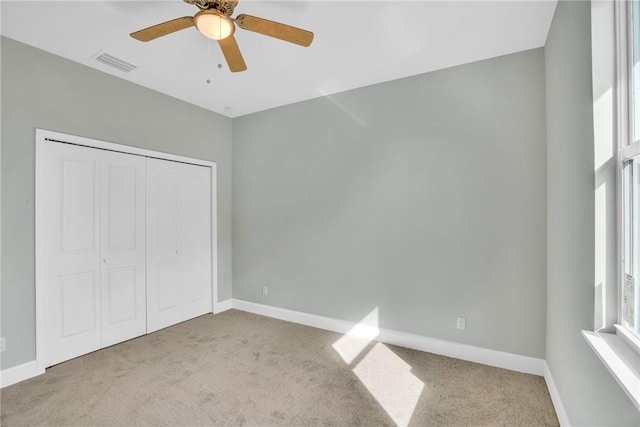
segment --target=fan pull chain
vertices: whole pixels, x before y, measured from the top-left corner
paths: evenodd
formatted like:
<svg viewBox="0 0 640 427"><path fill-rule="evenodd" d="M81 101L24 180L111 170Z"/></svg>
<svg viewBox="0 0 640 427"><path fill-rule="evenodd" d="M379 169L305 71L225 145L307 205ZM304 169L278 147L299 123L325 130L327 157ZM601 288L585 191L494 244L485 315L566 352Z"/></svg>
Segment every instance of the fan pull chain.
<svg viewBox="0 0 640 427"><path fill-rule="evenodd" d="M222 68L221 59L221 54L219 50L218 52L218 61L217 68L220 69ZM222 20L219 20L219 34L223 33L222 32Z"/></svg>
<svg viewBox="0 0 640 427"><path fill-rule="evenodd" d="M219 48L216 50L217 54L217 67L218 69L222 69L222 54Z"/></svg>
<svg viewBox="0 0 640 427"><path fill-rule="evenodd" d="M222 68L221 58L222 60L221 54L219 50L216 50L217 54L218 55L214 54L211 50L212 50L213 43L207 43L207 58L212 58L210 59L216 60L218 69Z"/></svg>

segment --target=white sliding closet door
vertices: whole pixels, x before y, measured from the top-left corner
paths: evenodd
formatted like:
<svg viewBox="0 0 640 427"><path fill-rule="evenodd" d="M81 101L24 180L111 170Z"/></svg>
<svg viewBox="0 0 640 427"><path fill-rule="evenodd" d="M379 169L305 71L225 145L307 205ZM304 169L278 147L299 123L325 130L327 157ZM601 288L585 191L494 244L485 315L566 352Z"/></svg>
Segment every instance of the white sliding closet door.
<svg viewBox="0 0 640 427"><path fill-rule="evenodd" d="M181 219L182 252L182 282L183 286L182 309L182 319L185 320L199 316L212 311L211 228L211 168L199 166L182 164L182 199L183 213Z"/></svg>
<svg viewBox="0 0 640 427"><path fill-rule="evenodd" d="M42 278L43 306L38 308L44 314L45 366L49 366L146 333L145 265L145 158L137 156L55 142L48 142L43 145L43 158L42 243Z"/></svg>
<svg viewBox="0 0 640 427"><path fill-rule="evenodd" d="M102 321L102 348L142 335L146 333L145 252L145 157L106 151L101 152L102 161L101 246L102 270L101 293Z"/></svg>
<svg viewBox="0 0 640 427"><path fill-rule="evenodd" d="M181 305L180 218L180 176L179 163L152 159L147 159L147 328L149 333L170 325L180 322L182 318Z"/></svg>
<svg viewBox="0 0 640 427"><path fill-rule="evenodd" d="M58 143L45 143L44 148L43 191L43 239L42 279L45 306L40 308L45 314L44 332L46 347L46 367L98 349L101 345L100 277L101 273L100 248L100 152L93 149Z"/></svg>
<svg viewBox="0 0 640 427"><path fill-rule="evenodd" d="M147 162L147 330L151 332L212 311L211 294L211 187L210 168L150 158Z"/></svg>

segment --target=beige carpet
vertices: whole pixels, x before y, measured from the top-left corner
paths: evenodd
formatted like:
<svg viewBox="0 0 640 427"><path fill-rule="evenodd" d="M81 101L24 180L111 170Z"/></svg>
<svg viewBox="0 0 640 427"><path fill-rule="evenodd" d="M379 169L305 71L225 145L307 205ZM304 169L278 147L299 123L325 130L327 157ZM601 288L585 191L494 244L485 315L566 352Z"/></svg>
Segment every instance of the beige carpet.
<svg viewBox="0 0 640 427"><path fill-rule="evenodd" d="M237 311L232 310L216 315L208 315L52 367L43 375L3 389L0 395L2 426L51 425L140 425L168 426L243 425L263 426L282 425L309 426L321 425L370 426L406 424L414 426L476 426L480 425L535 426L558 424L543 378L374 342L356 340L334 333Z"/></svg>

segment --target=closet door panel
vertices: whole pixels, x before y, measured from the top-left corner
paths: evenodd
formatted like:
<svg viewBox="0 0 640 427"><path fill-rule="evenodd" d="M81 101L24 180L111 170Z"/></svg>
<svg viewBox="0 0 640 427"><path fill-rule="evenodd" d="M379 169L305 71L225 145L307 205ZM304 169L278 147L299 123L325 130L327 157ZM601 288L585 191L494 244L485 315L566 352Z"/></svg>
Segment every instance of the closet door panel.
<svg viewBox="0 0 640 427"><path fill-rule="evenodd" d="M102 307L102 346L104 347L142 335L146 332L145 257L145 158L138 156L112 152L101 151L102 166L101 245L102 269L101 301Z"/></svg>
<svg viewBox="0 0 640 427"><path fill-rule="evenodd" d="M95 275L91 272L77 274L61 275L59 278L60 290L58 304L61 308L60 312L61 330L61 336L63 340L69 338L78 338L85 334L93 334L97 328L96 319L97 308L95 288L96 290Z"/></svg>
<svg viewBox="0 0 640 427"><path fill-rule="evenodd" d="M46 143L43 148L42 239L40 291L43 295L44 306L38 308L47 320L44 325L45 365L49 366L99 349L101 339L100 318L100 156L96 150L61 143Z"/></svg>
<svg viewBox="0 0 640 427"><path fill-rule="evenodd" d="M152 332L182 321L182 300L180 240L180 230L181 176L179 163L154 159L147 159L147 293L147 332Z"/></svg>
<svg viewBox="0 0 640 427"><path fill-rule="evenodd" d="M175 311L180 314L181 310L180 305L181 295L180 284L181 280L180 275L180 264L174 260L165 263L161 262L157 263L157 276L156 280L157 286L157 307L160 312ZM171 316L174 321L180 321L180 316Z"/></svg>
<svg viewBox="0 0 640 427"><path fill-rule="evenodd" d="M182 248L183 318L186 320L212 311L211 295L211 185L210 168L192 165L181 165L182 173L182 203L183 212L181 224Z"/></svg>
<svg viewBox="0 0 640 427"><path fill-rule="evenodd" d="M162 169L157 172L155 186L152 182L156 195L156 201L155 205L156 223L154 230L156 234L158 248L168 248L172 249L180 246L180 183L180 175L176 164L169 162L163 162L162 166L157 166Z"/></svg>
<svg viewBox="0 0 640 427"><path fill-rule="evenodd" d="M144 331L140 332L140 321L136 322L140 316L141 312L139 305L140 297L138 282L139 269L135 266L120 268L109 268L104 275L103 284L103 329L112 329L130 322L132 327L127 329L124 333L122 338L112 338L111 340L106 337L106 332L103 338L103 346L107 346L117 342L123 341L136 336L142 335L146 331L146 313L142 313L145 317L143 317L143 323ZM142 296L144 296L144 287L143 292Z"/></svg>

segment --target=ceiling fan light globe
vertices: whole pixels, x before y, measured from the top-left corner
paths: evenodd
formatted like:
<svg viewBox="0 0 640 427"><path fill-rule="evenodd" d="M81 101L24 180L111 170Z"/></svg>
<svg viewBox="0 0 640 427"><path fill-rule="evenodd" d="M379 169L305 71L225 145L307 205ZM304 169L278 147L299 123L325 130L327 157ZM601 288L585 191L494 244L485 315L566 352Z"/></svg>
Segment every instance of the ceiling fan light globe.
<svg viewBox="0 0 640 427"><path fill-rule="evenodd" d="M229 18L214 10L205 10L197 13L194 18L195 25L202 34L207 37L214 40L221 40L226 38L233 34L235 30L235 25Z"/></svg>

